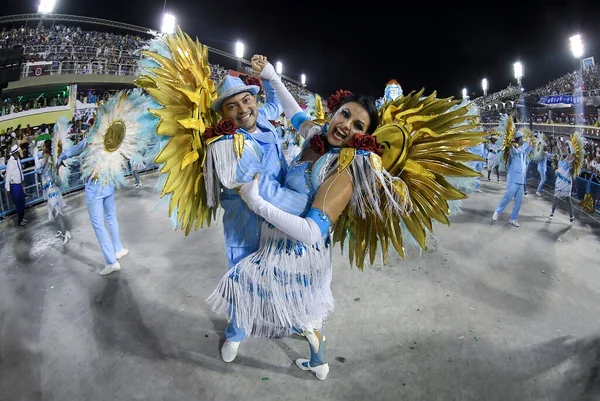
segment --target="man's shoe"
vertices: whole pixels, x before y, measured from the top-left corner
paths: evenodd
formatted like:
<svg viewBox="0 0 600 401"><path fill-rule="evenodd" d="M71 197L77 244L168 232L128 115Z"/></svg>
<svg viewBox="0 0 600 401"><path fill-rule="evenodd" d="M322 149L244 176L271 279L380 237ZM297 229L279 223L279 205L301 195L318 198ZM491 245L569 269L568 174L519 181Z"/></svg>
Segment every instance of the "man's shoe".
<svg viewBox="0 0 600 401"><path fill-rule="evenodd" d="M517 220L510 220L510 222L513 226L517 227L521 227L520 226Z"/></svg>
<svg viewBox="0 0 600 401"><path fill-rule="evenodd" d="M497 221L499 216L498 212L494 212L493 217L492 215L492 219L493 221Z"/></svg>
<svg viewBox="0 0 600 401"><path fill-rule="evenodd" d="M69 240L69 239L73 238L72 237L71 233L67 230L65 233L64 237L63 246L67 244Z"/></svg>
<svg viewBox="0 0 600 401"><path fill-rule="evenodd" d="M122 248L120 251L116 252L116 258L119 259L120 259L125 256L129 253L129 250L125 248Z"/></svg>
<svg viewBox="0 0 600 401"><path fill-rule="evenodd" d="M98 273L103 276L104 276L120 270L120 266L119 262L115 262L114 264L106 265L105 264L105 268Z"/></svg>

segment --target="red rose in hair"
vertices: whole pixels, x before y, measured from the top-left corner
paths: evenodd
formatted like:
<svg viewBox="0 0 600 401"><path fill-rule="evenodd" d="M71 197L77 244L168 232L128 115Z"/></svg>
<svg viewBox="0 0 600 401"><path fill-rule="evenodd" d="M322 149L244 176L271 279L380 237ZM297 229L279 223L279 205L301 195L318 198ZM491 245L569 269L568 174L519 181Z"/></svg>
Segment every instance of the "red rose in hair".
<svg viewBox="0 0 600 401"><path fill-rule="evenodd" d="M316 153L320 155L322 155L325 153L326 149L325 143L320 135L315 134L311 139L309 144L311 149Z"/></svg>
<svg viewBox="0 0 600 401"><path fill-rule="evenodd" d="M257 86L260 88L261 86L261 80L255 77L248 77L245 82L245 84L250 86L251 85Z"/></svg>
<svg viewBox="0 0 600 401"><path fill-rule="evenodd" d="M346 97L354 95L353 94L353 93L349 91L343 90L338 90L335 94L331 95L327 100L327 107L329 111L329 112L333 113L337 108L341 100Z"/></svg>
<svg viewBox="0 0 600 401"><path fill-rule="evenodd" d="M383 149L381 145L374 136L366 134L364 135L360 134L356 134L353 140L353 146L357 149L365 150L376 154L380 156L383 154Z"/></svg>
<svg viewBox="0 0 600 401"><path fill-rule="evenodd" d="M223 119L217 124L216 129L217 134L222 135L233 135L236 131L238 128L234 121L230 119Z"/></svg>

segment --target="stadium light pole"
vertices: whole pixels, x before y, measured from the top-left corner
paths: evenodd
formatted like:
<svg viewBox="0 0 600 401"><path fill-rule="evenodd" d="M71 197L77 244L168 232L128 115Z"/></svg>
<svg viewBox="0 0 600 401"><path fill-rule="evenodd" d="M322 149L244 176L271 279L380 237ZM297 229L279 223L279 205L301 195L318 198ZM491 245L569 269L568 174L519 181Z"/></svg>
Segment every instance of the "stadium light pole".
<svg viewBox="0 0 600 401"><path fill-rule="evenodd" d="M579 59L580 67L580 78L576 80L580 89L582 96L583 94L584 87L583 79L584 69L582 57L584 53L584 48L581 36L580 34L576 34L569 38L570 46L572 53L575 58ZM582 110L577 110L577 113L584 111Z"/></svg>
<svg viewBox="0 0 600 401"><path fill-rule="evenodd" d="M240 41L237 41L235 45L235 55L238 59L237 64L237 69L239 72L243 72L241 71L242 65L242 60L244 56L244 52L245 48L244 44Z"/></svg>
<svg viewBox="0 0 600 401"><path fill-rule="evenodd" d="M483 78L482 81L482 88L484 96L487 96L488 88L489 88L488 84L488 80L485 78Z"/></svg>
<svg viewBox="0 0 600 401"><path fill-rule="evenodd" d="M161 32L164 34L168 34L166 35L173 34L175 31L176 19L172 14L166 13L163 16L162 26L161 27Z"/></svg>
<svg viewBox="0 0 600 401"><path fill-rule="evenodd" d="M514 74L515 78L517 81L520 89L522 88L521 83L523 75L523 66L521 62L515 62L513 66L514 70Z"/></svg>
<svg viewBox="0 0 600 401"><path fill-rule="evenodd" d="M282 74L283 66L282 68L282 63L279 61L277 61L276 64L276 70L277 74L281 75Z"/></svg>
<svg viewBox="0 0 600 401"><path fill-rule="evenodd" d="M464 87L462 90L462 95L463 99L464 99L468 98L467 91L466 87L465 89Z"/></svg>
<svg viewBox="0 0 600 401"><path fill-rule="evenodd" d="M41 0L39 5L38 8L38 13L45 14L47 14L52 13L54 8L56 4L56 0Z"/></svg>
<svg viewBox="0 0 600 401"><path fill-rule="evenodd" d="M301 82L303 86L306 86L306 76L307 75L303 74L301 76Z"/></svg>

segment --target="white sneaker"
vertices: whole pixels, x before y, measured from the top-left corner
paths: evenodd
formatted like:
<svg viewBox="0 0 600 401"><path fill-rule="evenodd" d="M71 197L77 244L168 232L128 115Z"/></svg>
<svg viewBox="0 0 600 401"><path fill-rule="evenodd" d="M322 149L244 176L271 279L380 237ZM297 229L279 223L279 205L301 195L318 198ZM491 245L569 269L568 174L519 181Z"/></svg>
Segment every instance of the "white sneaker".
<svg viewBox="0 0 600 401"><path fill-rule="evenodd" d="M302 370L307 371L313 372L317 378L322 381L325 380L329 372L329 367L327 363L320 365L316 367L311 367L309 359L304 359L300 358L295 361L296 366Z"/></svg>
<svg viewBox="0 0 600 401"><path fill-rule="evenodd" d="M536 195L540 197L543 195L539 192L536 192Z"/></svg>
<svg viewBox="0 0 600 401"><path fill-rule="evenodd" d="M493 221L497 221L499 216L500 215L496 212L495 211L492 217Z"/></svg>
<svg viewBox="0 0 600 401"><path fill-rule="evenodd" d="M62 230L61 232L60 230L55 234L55 238L58 238L63 236Z"/></svg>
<svg viewBox="0 0 600 401"><path fill-rule="evenodd" d="M103 276L104 276L120 270L120 266L119 262L115 262L114 264L106 265L105 264L105 268L98 273Z"/></svg>
<svg viewBox="0 0 600 401"><path fill-rule="evenodd" d="M481 193L484 192L480 189L476 189L475 192Z"/></svg>
<svg viewBox="0 0 600 401"><path fill-rule="evenodd" d="M21 220L25 223L28 223L28 219L24 218Z"/></svg>
<svg viewBox="0 0 600 401"><path fill-rule="evenodd" d="M18 223L18 225L23 227L27 225L28 224L24 221L20 221L22 222Z"/></svg>
<svg viewBox="0 0 600 401"><path fill-rule="evenodd" d="M554 215L554 213L550 213L549 218L551 221L553 219Z"/></svg>
<svg viewBox="0 0 600 401"><path fill-rule="evenodd" d="M63 246L67 244L70 238L72 238L72 236L68 230L65 233L64 237Z"/></svg>
<svg viewBox="0 0 600 401"><path fill-rule="evenodd" d="M120 259L125 256L129 253L129 250L125 248L122 248L120 251L116 252L116 258L119 259Z"/></svg>
<svg viewBox="0 0 600 401"><path fill-rule="evenodd" d="M233 361L236 358L239 346L240 346L240 342L237 342L226 340L223 345L221 349L221 357L224 362L229 363Z"/></svg>
<svg viewBox="0 0 600 401"><path fill-rule="evenodd" d="M510 220L510 222L513 226L517 227L521 227L520 226L517 220Z"/></svg>

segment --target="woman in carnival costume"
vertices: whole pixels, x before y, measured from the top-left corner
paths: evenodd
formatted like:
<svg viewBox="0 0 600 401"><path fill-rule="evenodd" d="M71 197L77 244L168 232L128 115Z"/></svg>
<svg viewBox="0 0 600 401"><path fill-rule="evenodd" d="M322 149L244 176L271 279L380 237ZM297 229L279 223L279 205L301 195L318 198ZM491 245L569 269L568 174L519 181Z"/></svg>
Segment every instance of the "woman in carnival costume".
<svg viewBox="0 0 600 401"><path fill-rule="evenodd" d="M66 188L70 174L70 165L64 162L55 169L55 165L63 149L67 149L72 143L68 140L67 135L71 127L66 117L61 116L57 121L54 128L54 140L49 139L43 140L43 160L40 162L38 146L34 146L34 156L35 166L37 170L41 170L43 197L46 201L49 222L53 220L57 223L57 229L56 238L63 237L63 245L66 245L72 236L68 229L64 216L65 203L61 193L61 188Z"/></svg>
<svg viewBox="0 0 600 401"><path fill-rule="evenodd" d="M583 139L579 133L574 133L571 137L567 148L570 153L564 152L560 155L558 162L558 167L555 173L556 177L552 209L548 219L553 219L556 207L558 203L559 199L566 199L569 208L570 224L574 223L574 216L571 196L573 179L578 176L581 171L583 165L584 147Z"/></svg>
<svg viewBox="0 0 600 401"><path fill-rule="evenodd" d="M378 115L374 102L371 98L340 90L328 100L330 123L322 127L309 119L276 75L272 66L267 63L260 77L270 80L290 121L306 140L303 150L292 164L286 178L286 185L308 192L312 206L306 215L296 216L285 212L267 202L259 195L257 179L241 187L242 196L251 210L266 220L262 228L260 249L240 262L223 277L218 287L207 300L217 314L227 314L233 304L238 324L256 337L270 337L280 335L283 327L302 334L309 341L310 359L297 359L296 364L300 369L313 372L319 380L324 380L330 370L324 356L323 321L332 310L334 303L330 287L332 274L331 243L349 241L350 261L362 269L367 255L373 264L379 242L385 259L391 242L400 255L404 256L402 232L425 248L427 231L432 229L432 219L448 224L449 209L447 201L467 197L446 182L444 175L459 177L474 177L479 175L461 163L482 160L464 149L483 140L483 131L469 131L477 125L465 125L444 137L444 131L457 126L466 118L467 106L452 113L452 122L441 127L441 138L436 136L436 123L421 115L418 129L399 116L419 114L419 103L437 105L436 116L458 103L434 99L435 94L421 100L422 91L392 103ZM435 160L445 167L436 168ZM335 233L330 234L335 223Z"/></svg>

